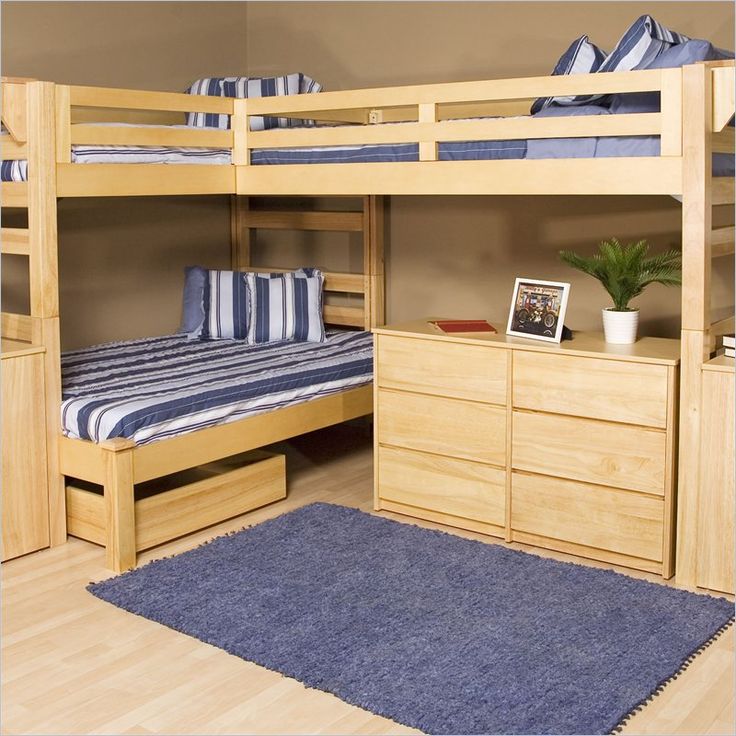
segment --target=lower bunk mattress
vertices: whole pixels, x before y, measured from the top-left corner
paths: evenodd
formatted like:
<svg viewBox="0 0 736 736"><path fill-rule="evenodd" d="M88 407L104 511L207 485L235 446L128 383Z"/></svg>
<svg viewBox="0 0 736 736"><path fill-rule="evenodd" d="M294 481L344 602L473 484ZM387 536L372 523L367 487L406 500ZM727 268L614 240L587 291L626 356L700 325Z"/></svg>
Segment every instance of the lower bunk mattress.
<svg viewBox="0 0 736 736"><path fill-rule="evenodd" d="M325 343L287 342L252 345L230 340L194 341L181 334L99 345L64 353L62 357L62 392L61 421L65 436L98 442L119 437L128 438L141 445L319 398L370 383L373 375L372 336L367 331L328 331Z"/></svg>

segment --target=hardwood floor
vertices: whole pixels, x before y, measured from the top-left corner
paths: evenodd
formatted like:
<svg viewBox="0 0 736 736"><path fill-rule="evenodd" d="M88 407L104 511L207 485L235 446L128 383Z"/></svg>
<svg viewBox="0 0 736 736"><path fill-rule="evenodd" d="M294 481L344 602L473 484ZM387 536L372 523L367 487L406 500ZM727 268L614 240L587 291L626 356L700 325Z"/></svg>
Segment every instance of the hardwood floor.
<svg viewBox="0 0 736 736"><path fill-rule="evenodd" d="M418 732L349 705L329 694L304 688L301 684L189 637L106 604L86 592L85 584L107 576L102 548L71 538L68 544L17 559L3 565L2 638L2 734L397 734ZM286 500L144 553L143 561L183 551L209 538L259 522L318 499L372 511L371 441L362 426L349 425L317 432L278 447L287 453L289 494ZM734 635L732 627L692 663L690 667L629 722L624 732L646 734L730 734L736 732L734 708ZM457 534L490 542L489 538L468 532ZM638 577L659 580L653 575L625 571ZM572 559L564 554L543 553L559 559ZM382 514L407 522L406 517Z"/></svg>

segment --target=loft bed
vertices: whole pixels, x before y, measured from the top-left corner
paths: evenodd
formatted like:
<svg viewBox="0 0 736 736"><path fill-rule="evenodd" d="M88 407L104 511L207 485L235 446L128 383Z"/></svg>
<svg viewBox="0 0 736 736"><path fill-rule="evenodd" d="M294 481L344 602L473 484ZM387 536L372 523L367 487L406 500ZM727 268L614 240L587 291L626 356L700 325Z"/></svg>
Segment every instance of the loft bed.
<svg viewBox="0 0 736 736"><path fill-rule="evenodd" d="M28 231L3 230L3 251L31 255L31 316L3 314L3 334L12 339L39 342L46 347L49 447L59 446L61 463L49 470L56 543L63 541L64 473L80 478L79 467L105 485L108 563L118 570L135 563L135 542L119 518L131 523L131 478L141 481L212 459L206 448L212 441L221 444L227 425L140 447L124 442L99 444L59 436L60 383L56 262L56 197L210 194L233 194L234 266L248 266L247 212L243 197L261 195L370 195L366 208L381 219L375 195L464 194L671 195L683 200L683 288L678 555L684 584L690 584L690 521L698 502L702 370L716 335L733 330L733 316L712 325L710 315L710 258L734 253L734 226L712 227L712 208L735 203L733 176L713 176L712 155L734 153L734 62L705 62L677 69L452 83L241 100L142 91L92 88L10 80L4 85L2 160L27 161L27 181L2 182L3 205L29 208ZM448 144L477 141L612 140L631 137L654 137L659 145L645 155L578 158L569 148L562 158L491 158L488 149L474 155L474 160L448 160ZM659 112L538 119L525 114L532 97L658 92L662 103ZM82 146L194 147L225 152L224 164L76 163ZM367 225L362 319L352 312L347 324L378 325L382 319L383 273L377 223ZM358 147L369 156L352 163L266 163L304 147ZM214 112L230 116L230 130L178 128L183 112ZM315 127L250 131L250 117L263 115L315 120L324 124ZM408 144L413 160L377 161L370 155L377 146ZM344 418L366 408L337 411Z"/></svg>

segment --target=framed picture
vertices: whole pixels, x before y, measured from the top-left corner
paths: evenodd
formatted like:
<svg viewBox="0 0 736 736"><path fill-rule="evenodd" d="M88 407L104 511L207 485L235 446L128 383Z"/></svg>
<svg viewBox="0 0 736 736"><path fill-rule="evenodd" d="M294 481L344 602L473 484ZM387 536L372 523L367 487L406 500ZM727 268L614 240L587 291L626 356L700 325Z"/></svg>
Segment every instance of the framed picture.
<svg viewBox="0 0 736 736"><path fill-rule="evenodd" d="M552 342L560 342L570 287L569 283L555 282L521 278L516 278L506 334Z"/></svg>

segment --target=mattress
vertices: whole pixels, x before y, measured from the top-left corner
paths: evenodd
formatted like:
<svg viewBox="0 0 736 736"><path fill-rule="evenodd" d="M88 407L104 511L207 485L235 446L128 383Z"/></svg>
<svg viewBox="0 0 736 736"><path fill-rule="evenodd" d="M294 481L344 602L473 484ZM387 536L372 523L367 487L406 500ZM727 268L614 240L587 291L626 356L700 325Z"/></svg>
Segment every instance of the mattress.
<svg viewBox="0 0 736 736"><path fill-rule="evenodd" d="M192 340L181 334L99 345L64 353L62 357L62 390L61 423L65 436L98 442L117 437L129 438L142 445L311 400L370 383L373 369L371 335L367 331L328 331L325 343L304 343L284 342L250 346L240 341L222 340L208 341Z"/></svg>

